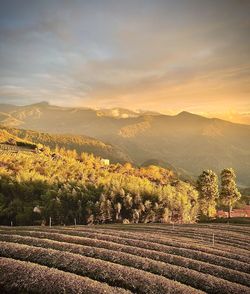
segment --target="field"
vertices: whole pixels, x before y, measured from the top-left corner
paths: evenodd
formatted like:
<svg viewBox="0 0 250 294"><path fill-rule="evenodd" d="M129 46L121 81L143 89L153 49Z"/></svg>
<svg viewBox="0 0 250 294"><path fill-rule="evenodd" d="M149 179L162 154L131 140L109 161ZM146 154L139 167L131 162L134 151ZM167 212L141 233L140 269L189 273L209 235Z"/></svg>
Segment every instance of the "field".
<svg viewBox="0 0 250 294"><path fill-rule="evenodd" d="M0 293L128 293L229 293L236 294L250 293L250 254L249 250L250 238L250 229L249 225L207 224L187 225L138 224L134 225L112 225L61 227L0 227Z"/></svg>

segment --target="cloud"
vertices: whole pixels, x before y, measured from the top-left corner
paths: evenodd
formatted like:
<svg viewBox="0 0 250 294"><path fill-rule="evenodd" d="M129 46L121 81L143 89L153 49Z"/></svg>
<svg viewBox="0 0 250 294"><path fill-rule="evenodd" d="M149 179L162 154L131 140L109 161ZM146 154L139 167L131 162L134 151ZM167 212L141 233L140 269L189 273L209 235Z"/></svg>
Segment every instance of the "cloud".
<svg viewBox="0 0 250 294"><path fill-rule="evenodd" d="M12 99L23 104L35 101L48 100L53 103L64 105L118 106L134 108L143 108L159 110L166 109L184 109L200 111L205 108L223 110L229 103L238 109L246 106L249 99L249 66L250 41L248 36L250 25L249 19L250 1L227 0L211 1L196 0L148 1L60 1L56 0L46 1L13 1L2 1L0 16L0 101Z"/></svg>

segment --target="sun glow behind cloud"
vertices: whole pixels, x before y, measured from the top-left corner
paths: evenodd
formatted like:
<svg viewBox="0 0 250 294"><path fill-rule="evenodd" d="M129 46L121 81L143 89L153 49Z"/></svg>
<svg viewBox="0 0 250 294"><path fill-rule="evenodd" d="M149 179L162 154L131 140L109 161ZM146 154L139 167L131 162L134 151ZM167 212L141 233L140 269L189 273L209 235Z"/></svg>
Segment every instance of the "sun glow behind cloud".
<svg viewBox="0 0 250 294"><path fill-rule="evenodd" d="M0 102L9 103L26 104L46 100L54 104L72 106L113 107L127 107L133 109L147 109L165 112L176 112L184 110L200 113L210 113L223 115L232 109L234 113L245 113L250 111L250 58L249 23L250 2L243 0L229 0L207 1L202 0L148 1L61 1L57 0L47 1L5 1L1 2L0 23Z"/></svg>

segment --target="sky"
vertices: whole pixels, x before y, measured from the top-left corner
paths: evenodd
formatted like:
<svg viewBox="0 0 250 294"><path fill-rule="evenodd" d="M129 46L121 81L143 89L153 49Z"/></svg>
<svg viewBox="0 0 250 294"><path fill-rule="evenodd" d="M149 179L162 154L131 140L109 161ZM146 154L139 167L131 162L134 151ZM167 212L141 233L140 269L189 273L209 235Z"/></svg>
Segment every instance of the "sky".
<svg viewBox="0 0 250 294"><path fill-rule="evenodd" d="M246 119L250 121L250 0L90 0L0 0L0 103L24 105L48 100L51 104L66 106L115 107L154 110L169 114L179 112L184 110L209 116L224 116L238 121Z"/></svg>

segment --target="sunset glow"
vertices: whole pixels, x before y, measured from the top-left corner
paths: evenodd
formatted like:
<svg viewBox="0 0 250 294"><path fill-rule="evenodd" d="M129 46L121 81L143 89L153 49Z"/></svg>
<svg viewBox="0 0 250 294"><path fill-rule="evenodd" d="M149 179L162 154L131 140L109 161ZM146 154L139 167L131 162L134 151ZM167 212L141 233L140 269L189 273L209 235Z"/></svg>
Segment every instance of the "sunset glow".
<svg viewBox="0 0 250 294"><path fill-rule="evenodd" d="M249 35L250 24L249 19L250 1L227 0L211 1L200 0L176 1L105 1L13 1L1 1L0 24L0 69L0 102L22 105L46 100L53 104L65 106L118 107L153 110L165 113L177 113L184 110L209 116L215 115L240 122L249 122L250 103L249 94L250 90Z"/></svg>

